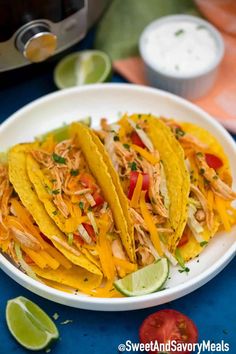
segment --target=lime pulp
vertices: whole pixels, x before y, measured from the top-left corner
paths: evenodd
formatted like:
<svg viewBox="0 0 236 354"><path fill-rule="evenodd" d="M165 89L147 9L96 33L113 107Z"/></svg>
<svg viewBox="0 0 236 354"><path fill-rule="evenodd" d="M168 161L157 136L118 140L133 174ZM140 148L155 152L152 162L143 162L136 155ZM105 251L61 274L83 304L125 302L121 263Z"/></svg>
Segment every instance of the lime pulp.
<svg viewBox="0 0 236 354"><path fill-rule="evenodd" d="M56 340L59 336L58 330L54 323L46 313L37 305L31 301L21 296L8 301L6 309L6 320L8 328L11 333L16 340L24 347L30 350L40 350L46 348L52 341Z"/></svg>
<svg viewBox="0 0 236 354"><path fill-rule="evenodd" d="M127 296L139 296L155 292L161 289L165 283L168 277L169 271L169 266L167 258L161 258L156 262L128 275L122 279L115 281L114 285L118 291Z"/></svg>
<svg viewBox="0 0 236 354"><path fill-rule="evenodd" d="M112 71L112 64L110 59L108 55L102 51L92 50L87 50L89 51L84 51L73 53L67 56L60 61L57 65L54 71L54 81L57 87L60 89L76 86L79 86L87 84L98 83L109 81Z"/></svg>

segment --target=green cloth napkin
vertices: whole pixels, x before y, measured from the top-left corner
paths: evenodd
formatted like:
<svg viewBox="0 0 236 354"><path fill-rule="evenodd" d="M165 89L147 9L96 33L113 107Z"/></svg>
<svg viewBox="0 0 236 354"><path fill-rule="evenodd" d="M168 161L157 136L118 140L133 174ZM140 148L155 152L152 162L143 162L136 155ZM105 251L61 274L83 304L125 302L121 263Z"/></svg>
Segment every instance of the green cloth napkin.
<svg viewBox="0 0 236 354"><path fill-rule="evenodd" d="M151 22L159 17L172 14L185 13L195 15L199 14L194 4L193 0L113 0L98 26L95 38L95 48L105 51L114 60L123 59L129 57L136 56L139 54L138 45L140 35L144 28Z"/></svg>

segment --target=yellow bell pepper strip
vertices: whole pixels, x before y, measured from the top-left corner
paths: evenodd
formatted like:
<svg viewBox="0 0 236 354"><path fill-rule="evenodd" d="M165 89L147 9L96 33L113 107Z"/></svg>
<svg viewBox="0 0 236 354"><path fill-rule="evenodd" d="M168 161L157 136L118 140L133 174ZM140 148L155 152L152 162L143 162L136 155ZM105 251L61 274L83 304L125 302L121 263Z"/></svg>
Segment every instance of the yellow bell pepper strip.
<svg viewBox="0 0 236 354"><path fill-rule="evenodd" d="M143 157L149 162L153 165L157 164L159 161L159 159L155 156L153 155L145 149L137 145L133 144L130 146Z"/></svg>
<svg viewBox="0 0 236 354"><path fill-rule="evenodd" d="M125 273L130 273L136 271L137 269L137 264L130 263L130 262L125 260L114 257L113 257L115 265L120 267L124 269L127 272Z"/></svg>
<svg viewBox="0 0 236 354"><path fill-rule="evenodd" d="M150 236L151 240L159 255L161 257L163 256L163 252L162 250L160 241L157 229L155 224L153 220L151 215L148 210L145 199L146 192L142 190L141 194L140 203L140 207L143 218L148 229L150 233Z"/></svg>
<svg viewBox="0 0 236 354"><path fill-rule="evenodd" d="M32 261L42 269L46 268L47 264L47 262L45 258L40 254L41 252L38 253L28 248L24 247L21 246L21 248L32 260Z"/></svg>
<svg viewBox="0 0 236 354"><path fill-rule="evenodd" d="M141 173L139 173L136 185L130 202L130 206L133 208L138 208L139 206L139 201L142 188L143 181L143 177Z"/></svg>
<svg viewBox="0 0 236 354"><path fill-rule="evenodd" d="M54 270L56 270L60 265L60 264L57 260L52 258L47 252L43 251L40 252L40 256L42 256L46 261L49 267L53 269Z"/></svg>
<svg viewBox="0 0 236 354"><path fill-rule="evenodd" d="M121 135L121 137L119 133L119 135L121 140L128 134L132 132L132 128L129 123L127 119L128 117L126 113L118 122L118 123L121 127L122 128Z"/></svg>
<svg viewBox="0 0 236 354"><path fill-rule="evenodd" d="M52 246L45 242L45 245L44 250L45 248L48 254L49 254L62 265L65 269L69 270L72 266L72 263L66 258L58 251Z"/></svg>

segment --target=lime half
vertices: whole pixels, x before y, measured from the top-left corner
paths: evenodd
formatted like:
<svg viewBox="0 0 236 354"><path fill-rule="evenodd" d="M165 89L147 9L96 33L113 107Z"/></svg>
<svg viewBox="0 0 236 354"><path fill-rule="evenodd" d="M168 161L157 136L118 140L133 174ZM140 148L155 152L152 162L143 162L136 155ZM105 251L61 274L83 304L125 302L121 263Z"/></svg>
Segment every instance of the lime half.
<svg viewBox="0 0 236 354"><path fill-rule="evenodd" d="M88 84L106 82L104 81L109 81L112 71L112 64L110 59L108 55L102 51L92 50L88 50L70 54L61 60L57 65L54 71L54 81L57 87L60 89Z"/></svg>
<svg viewBox="0 0 236 354"><path fill-rule="evenodd" d="M45 312L38 306L34 303L27 299L23 297L18 297L8 301L6 309L6 317L7 325L11 333L16 340L24 347L30 350L40 350L46 348L52 341L57 339L59 335L57 328L53 322Z"/></svg>
<svg viewBox="0 0 236 354"><path fill-rule="evenodd" d="M169 271L169 266L168 261L165 257L156 262L128 275L122 279L115 282L114 285L118 291L127 296L138 296L147 294L155 292L162 288L168 277Z"/></svg>

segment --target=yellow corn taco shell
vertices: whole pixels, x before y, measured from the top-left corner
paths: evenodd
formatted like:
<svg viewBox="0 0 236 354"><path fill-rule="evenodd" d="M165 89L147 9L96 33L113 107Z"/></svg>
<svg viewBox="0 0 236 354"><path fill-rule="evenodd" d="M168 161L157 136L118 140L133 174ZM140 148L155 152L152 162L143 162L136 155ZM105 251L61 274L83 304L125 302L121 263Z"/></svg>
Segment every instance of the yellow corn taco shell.
<svg viewBox="0 0 236 354"><path fill-rule="evenodd" d="M44 279L68 286L72 288L77 289L83 292L90 291L100 286L101 278L83 268L76 266L74 266L68 270L61 267L56 270L49 270L42 269L36 266L31 266L31 268L36 275Z"/></svg>
<svg viewBox="0 0 236 354"><path fill-rule="evenodd" d="M8 154L9 170L9 178L22 203L30 213L42 232L66 258L76 265L81 267L92 273L101 281L102 277L102 274L98 268L92 263L78 250L71 246L65 247L67 243L67 239L49 216L44 207L41 201L40 201L28 176L26 166L26 154L31 148L31 144L20 144L11 148Z"/></svg>
<svg viewBox="0 0 236 354"><path fill-rule="evenodd" d="M230 169L229 161L228 158L225 153L223 148L216 138L209 132L203 128L194 124L188 123L181 123L181 125L185 132L189 133L198 138L201 142L206 144L209 148L207 152L210 153L214 154L221 158L223 162L223 166L219 169L219 176L224 177L228 184L232 186L232 175Z"/></svg>
<svg viewBox="0 0 236 354"><path fill-rule="evenodd" d="M69 137L77 136L76 141L83 154L91 174L96 180L101 189L105 199L108 203L111 209L116 227L120 232L120 237L123 245L131 261L135 261L134 245L133 244L132 234L128 228L127 224L118 196L111 178L109 174L108 169L96 145L90 136L88 127L79 123L73 123L68 129ZM52 184L50 181L40 168L39 163L28 153L26 159L27 172L30 180L34 187L38 197L43 204L48 214L62 232L69 233L74 231L79 222L78 218L73 219L73 217L66 218L60 213L54 213L55 209L55 205L45 187L46 186L51 189ZM34 149L34 143L28 147ZM81 247L81 248L82 253L87 251ZM88 253L87 258L89 259Z"/></svg>
<svg viewBox="0 0 236 354"><path fill-rule="evenodd" d="M170 206L170 220L171 226L175 231L171 238L169 238L168 248L173 253L181 237L187 221L187 205L190 188L190 177L185 165L183 149L169 129L161 120L153 116L146 116L149 122L148 132L153 144L160 154L160 157L163 162L167 180L167 185L171 201Z"/></svg>
<svg viewBox="0 0 236 354"><path fill-rule="evenodd" d="M34 187L39 199L43 204L48 214L54 221L60 230L65 233L69 233L73 232L75 228L78 223L78 219L71 217L66 218L60 213L54 214L55 206L48 193L45 188L46 185L48 189L52 189L52 184L50 180L45 176L40 167L37 161L28 153L26 157L26 162L27 172L30 180ZM33 144L30 146L33 148Z"/></svg>
<svg viewBox="0 0 236 354"><path fill-rule="evenodd" d="M218 171L219 176L223 178L227 183L228 185L232 186L232 177L230 169L229 161L222 147L216 138L203 128L194 124L185 122L181 122L181 127L185 132L190 134L196 138L207 146L207 152L215 155L222 159L223 165ZM189 239L187 243L182 246L178 249L184 261L188 261L194 258L200 254L204 249L205 243L209 242L212 237L216 234L222 222L220 219L219 215L215 215L214 219L214 223L213 227L210 232L206 226L201 235L204 241L202 245L196 241L195 237L191 234L189 235ZM212 206L213 210L217 211L217 207L214 202ZM223 216L227 218L226 214Z"/></svg>
<svg viewBox="0 0 236 354"><path fill-rule="evenodd" d="M73 123L70 129L71 133L77 135L80 147L84 155L89 168L95 178L100 186L104 195L105 199L109 204L113 214L114 220L118 230L120 231L120 237L122 241L124 247L131 261L131 262L135 262L135 258L134 243L133 239L132 230L128 227L127 222L127 207L123 206L118 196L119 190L118 192L117 187L112 178L109 167L104 160L103 155L101 154L97 145L93 140L90 131L88 127L82 124L78 123Z"/></svg>
<svg viewBox="0 0 236 354"><path fill-rule="evenodd" d="M119 197L120 202L128 228L128 233L130 237L130 243L133 250L134 248L134 229L132 221L130 216L128 203L127 198L124 193L117 173L116 172L113 166L109 156L103 145L100 140L95 133L91 130L89 130L89 134L90 134L93 141L96 144L97 148L102 156L105 163L111 176L113 182L117 193Z"/></svg>
<svg viewBox="0 0 236 354"><path fill-rule="evenodd" d="M170 199L170 225L175 232L168 240L168 249L173 253L186 225L187 215L187 203L190 186L190 182L189 175L186 169L184 161L184 153L182 148L168 128L159 120L148 115L147 119L149 123L149 127L147 133L155 148L159 151L161 160L163 161L164 168L167 180L167 186ZM115 170L108 154L105 148L98 137L91 130L90 133L93 140L96 144L108 168L120 199L120 202L128 224L129 229L133 234L133 224L130 217L128 200L123 191L118 175ZM130 118L135 121L139 121L137 115L132 115Z"/></svg>
<svg viewBox="0 0 236 354"><path fill-rule="evenodd" d="M186 262L198 256L204 249L205 245L202 245L196 241L195 237L191 234L187 243L180 248L179 249L181 256L185 262ZM212 231L210 232L206 227L204 230L202 234L203 239L207 242L209 242L212 237L214 236L217 231L219 227L219 222L218 220L214 220L214 226Z"/></svg>

